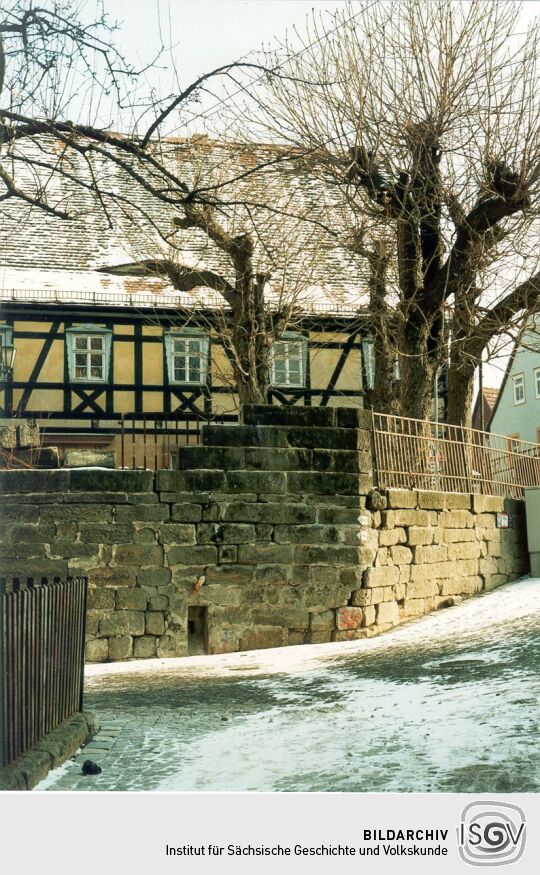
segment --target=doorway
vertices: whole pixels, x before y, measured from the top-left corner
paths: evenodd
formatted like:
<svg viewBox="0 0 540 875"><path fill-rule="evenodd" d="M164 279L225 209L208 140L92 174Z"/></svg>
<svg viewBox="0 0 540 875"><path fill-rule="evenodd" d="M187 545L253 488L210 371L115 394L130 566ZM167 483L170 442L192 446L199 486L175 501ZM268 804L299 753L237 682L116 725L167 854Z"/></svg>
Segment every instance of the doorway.
<svg viewBox="0 0 540 875"><path fill-rule="evenodd" d="M188 655L201 655L207 653L208 628L207 616L208 612L207 607L195 606L188 608Z"/></svg>

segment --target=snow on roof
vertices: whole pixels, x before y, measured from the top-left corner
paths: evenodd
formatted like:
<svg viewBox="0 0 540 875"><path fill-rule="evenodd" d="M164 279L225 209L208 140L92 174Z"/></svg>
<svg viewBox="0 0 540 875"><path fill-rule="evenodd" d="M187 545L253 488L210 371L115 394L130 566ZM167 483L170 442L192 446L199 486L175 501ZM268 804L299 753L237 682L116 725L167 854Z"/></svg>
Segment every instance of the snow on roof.
<svg viewBox="0 0 540 875"><path fill-rule="evenodd" d="M98 304L131 307L185 307L223 308L223 297L204 286L187 293L179 293L166 279L97 272L158 258L171 258L188 267L213 271L233 280L229 259L198 229L175 229L172 218L182 216L181 205L162 203L130 178L124 170L98 156L92 156L92 173L82 155L70 153L60 163L67 175L47 173L46 188L48 203L70 212L71 220L62 220L14 199L2 202L0 230L0 300ZM218 191L223 203L217 216L232 235L255 225L255 271L271 275L265 292L268 300L294 301L303 313L355 314L367 307L367 262L342 245L347 226L341 192L316 176L304 161L296 158L274 163ZM247 170L279 155L279 147L175 140L161 146L165 162L183 181L200 187L240 176ZM57 161L63 145L42 136L39 141L19 141L12 147L45 162ZM15 163L18 184L35 185L35 167L31 172L24 163ZM89 186L93 175L105 193L105 210L89 189L75 182L76 178ZM150 179L155 188L163 185L163 177Z"/></svg>

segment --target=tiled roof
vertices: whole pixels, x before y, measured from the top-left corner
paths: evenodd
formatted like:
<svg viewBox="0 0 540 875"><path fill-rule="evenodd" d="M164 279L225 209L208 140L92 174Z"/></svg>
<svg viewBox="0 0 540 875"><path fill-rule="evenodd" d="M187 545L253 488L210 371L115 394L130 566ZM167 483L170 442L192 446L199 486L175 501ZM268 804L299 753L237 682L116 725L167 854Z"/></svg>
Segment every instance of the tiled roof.
<svg viewBox="0 0 540 875"><path fill-rule="evenodd" d="M162 203L134 182L122 168L93 155L91 169L82 155L72 154L61 161L67 172L91 185L92 174L106 192L113 192L119 199L106 198L106 213L91 192L64 176L41 172L49 203L69 212L74 217L67 222L14 199L0 203L0 298L11 300L50 300L54 294L59 302L79 302L84 295L90 301L131 306L190 306L219 307L224 303L217 293L202 287L188 293L178 293L167 280L97 273L104 269L172 255L173 250L160 236L174 240L175 258L187 267L211 270L233 280L230 263L200 229L173 229L173 217L183 215L177 206ZM277 146L241 146L204 140L167 142L163 148L166 164L185 181L199 186L241 175L258 164L270 161L271 165L220 190L220 196L228 203L218 219L233 233L239 233L249 226L246 200L257 230L255 255L256 271L272 273L265 292L269 299L283 294L286 300L293 297L302 311L352 314L365 309L367 302L367 262L344 247L321 224L339 232L347 227L340 191L311 172L301 158L275 163L281 152ZM42 139L38 142L22 141L14 148L31 152L39 160L48 162L63 151L60 143ZM33 185L25 164L15 162L18 182ZM148 177L155 186L163 186L163 177Z"/></svg>

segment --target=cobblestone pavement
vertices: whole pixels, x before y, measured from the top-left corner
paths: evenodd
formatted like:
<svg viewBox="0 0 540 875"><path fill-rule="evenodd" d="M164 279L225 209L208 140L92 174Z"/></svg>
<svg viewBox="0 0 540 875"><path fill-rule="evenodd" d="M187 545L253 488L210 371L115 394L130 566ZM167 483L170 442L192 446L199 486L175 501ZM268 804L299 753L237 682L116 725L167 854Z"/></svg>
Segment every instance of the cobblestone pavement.
<svg viewBox="0 0 540 875"><path fill-rule="evenodd" d="M540 751L538 743L540 687L540 580L525 580L432 616L370 641L306 648L269 651L209 658L210 676L189 669L189 659L172 669L167 662L145 671L115 667L93 668L87 684L86 706L101 718L101 731L75 759L51 773L38 790L209 790L538 792L540 788ZM81 763L90 758L103 767L101 775L82 777ZM310 666L300 664L309 650Z"/></svg>

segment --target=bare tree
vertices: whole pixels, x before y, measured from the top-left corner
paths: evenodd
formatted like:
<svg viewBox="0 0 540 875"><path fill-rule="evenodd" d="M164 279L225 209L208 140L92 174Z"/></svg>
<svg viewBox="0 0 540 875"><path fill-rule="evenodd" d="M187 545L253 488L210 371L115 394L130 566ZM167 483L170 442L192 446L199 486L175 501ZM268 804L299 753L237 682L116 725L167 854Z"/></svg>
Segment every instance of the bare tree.
<svg viewBox="0 0 540 875"><path fill-rule="evenodd" d="M475 369L483 351L494 338L520 322L539 305L538 240L540 160L540 103L538 97L539 24L537 19L522 33L519 5L507 2L452 3L445 0L405 0L399 3L351 4L330 20L315 17L303 51L295 53L284 70L289 76L269 81L260 100L262 124L285 142L311 152L314 171L341 190L351 218L346 246L370 248L372 272L372 322L379 374L388 368L388 358L398 356L401 379L399 405L404 415L427 418L437 371L450 359L448 417L454 423L469 422ZM392 390L375 398L387 408L394 403ZM395 273L387 272L387 253L394 259Z"/></svg>

